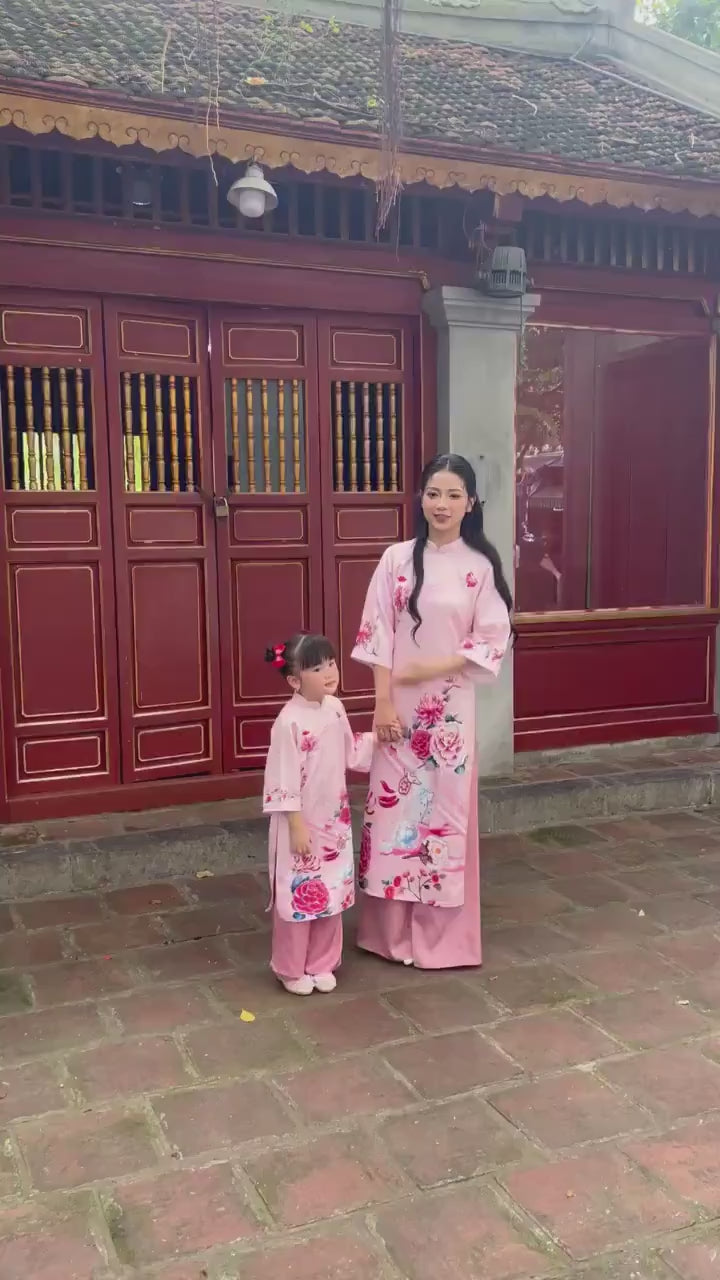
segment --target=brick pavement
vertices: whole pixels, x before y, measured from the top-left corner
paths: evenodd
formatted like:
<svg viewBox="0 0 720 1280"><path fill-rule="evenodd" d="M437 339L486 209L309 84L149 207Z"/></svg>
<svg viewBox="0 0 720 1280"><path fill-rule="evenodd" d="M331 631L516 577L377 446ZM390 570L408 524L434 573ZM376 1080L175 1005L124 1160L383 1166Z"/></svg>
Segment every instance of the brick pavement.
<svg viewBox="0 0 720 1280"><path fill-rule="evenodd" d="M4 1280L450 1280L714 1280L720 1276L720 814L709 809L486 839L482 850L486 964L482 971L437 975L386 965L349 949L335 996L288 997L267 974L263 886L258 875L247 872L0 906L0 1277Z"/></svg>

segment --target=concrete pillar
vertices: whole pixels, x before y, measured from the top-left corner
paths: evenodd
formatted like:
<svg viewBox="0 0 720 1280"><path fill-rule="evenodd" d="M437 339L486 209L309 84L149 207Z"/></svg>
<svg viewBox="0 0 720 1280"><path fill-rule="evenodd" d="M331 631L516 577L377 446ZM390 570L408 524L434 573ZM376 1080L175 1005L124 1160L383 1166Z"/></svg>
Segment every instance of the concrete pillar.
<svg viewBox="0 0 720 1280"><path fill-rule="evenodd" d="M540 300L535 294L520 299L492 299L473 289L447 286L428 292L423 306L438 335L438 450L463 454L476 468L488 537L498 548L510 587L514 582L515 500L515 438L514 423L518 338L523 324L530 318ZM478 764L480 775L511 774L513 765L513 660L509 653L497 682L478 689Z"/></svg>

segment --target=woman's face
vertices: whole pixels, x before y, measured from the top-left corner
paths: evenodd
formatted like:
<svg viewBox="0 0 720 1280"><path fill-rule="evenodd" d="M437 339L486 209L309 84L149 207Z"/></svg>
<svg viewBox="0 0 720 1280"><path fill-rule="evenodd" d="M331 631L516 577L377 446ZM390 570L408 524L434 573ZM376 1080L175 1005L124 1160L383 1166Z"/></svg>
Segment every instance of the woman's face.
<svg viewBox="0 0 720 1280"><path fill-rule="evenodd" d="M423 514L428 524L432 541L447 542L456 540L460 535L460 529L464 516L472 509L473 503L461 478L450 471L439 471L430 478L421 498Z"/></svg>

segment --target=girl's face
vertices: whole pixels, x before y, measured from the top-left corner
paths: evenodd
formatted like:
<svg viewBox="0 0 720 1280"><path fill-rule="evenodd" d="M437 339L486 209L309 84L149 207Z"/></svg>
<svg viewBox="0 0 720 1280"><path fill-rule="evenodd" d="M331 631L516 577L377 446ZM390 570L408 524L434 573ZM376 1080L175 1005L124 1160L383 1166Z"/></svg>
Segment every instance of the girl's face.
<svg viewBox="0 0 720 1280"><path fill-rule="evenodd" d="M460 477L449 471L439 471L430 478L421 498L423 514L428 524L431 538L435 542L447 543L459 539L462 520L472 509L474 501L469 498L466 488Z"/></svg>
<svg viewBox="0 0 720 1280"><path fill-rule="evenodd" d="M308 701L312 702L321 703L326 696L332 696L336 693L339 686L339 673L336 660L330 659L313 668L306 669L296 676L288 676L288 682L292 689Z"/></svg>

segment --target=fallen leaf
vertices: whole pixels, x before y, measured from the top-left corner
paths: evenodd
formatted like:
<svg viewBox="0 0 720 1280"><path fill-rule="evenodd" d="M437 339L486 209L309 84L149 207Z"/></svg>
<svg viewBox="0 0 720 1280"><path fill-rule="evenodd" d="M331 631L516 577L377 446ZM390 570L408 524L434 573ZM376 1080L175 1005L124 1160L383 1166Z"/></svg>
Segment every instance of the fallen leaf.
<svg viewBox="0 0 720 1280"><path fill-rule="evenodd" d="M252 1013L243 1009L239 1016L241 1021L248 1022L255 1022L255 1015Z"/></svg>
<svg viewBox="0 0 720 1280"><path fill-rule="evenodd" d="M261 76L247 76L245 82L246 84L253 87L266 85L267 81L265 77Z"/></svg>
<svg viewBox="0 0 720 1280"><path fill-rule="evenodd" d="M196 872L196 878L198 879L213 878L215 873L210 870L204 869Z"/></svg>
<svg viewBox="0 0 720 1280"><path fill-rule="evenodd" d="M639 909L638 913L638 917L643 918L645 917L645 913L643 909Z"/></svg>

